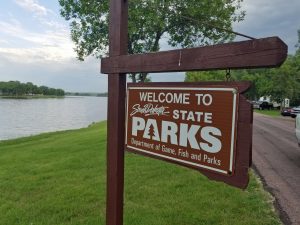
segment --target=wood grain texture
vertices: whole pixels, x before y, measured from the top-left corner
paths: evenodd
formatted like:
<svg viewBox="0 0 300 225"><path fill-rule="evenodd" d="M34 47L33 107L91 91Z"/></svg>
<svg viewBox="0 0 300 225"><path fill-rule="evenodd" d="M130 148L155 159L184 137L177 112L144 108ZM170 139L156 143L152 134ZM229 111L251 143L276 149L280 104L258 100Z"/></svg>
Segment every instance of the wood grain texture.
<svg viewBox="0 0 300 225"><path fill-rule="evenodd" d="M123 204L124 182L124 149L125 117L126 80L126 74L115 73L108 76L108 123L107 127L108 131L107 160L107 189L106 212L106 225L123 225ZM110 57L127 54L127 36L128 6L126 0L110 0L109 31L109 53Z"/></svg>
<svg viewBox="0 0 300 225"><path fill-rule="evenodd" d="M279 37L271 37L267 38L245 41L209 46L187 49L176 50L134 55L120 55L102 59L101 62L101 72L106 74L111 73L135 73L142 72L147 73L170 72L223 69L259 68L274 67L278 67L283 63L287 56L287 46Z"/></svg>

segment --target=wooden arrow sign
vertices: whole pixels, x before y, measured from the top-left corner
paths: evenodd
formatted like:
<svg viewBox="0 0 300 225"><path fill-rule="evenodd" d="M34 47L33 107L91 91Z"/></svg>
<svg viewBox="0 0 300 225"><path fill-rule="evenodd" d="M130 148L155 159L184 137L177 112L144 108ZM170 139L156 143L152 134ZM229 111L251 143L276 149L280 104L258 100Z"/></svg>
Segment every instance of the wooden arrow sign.
<svg viewBox="0 0 300 225"><path fill-rule="evenodd" d="M203 70L224 69L236 69L278 67L284 62L287 56L287 46L279 37L269 37L260 39L245 41L209 46L186 49L166 51L154 53L115 56L102 59L101 64L101 72L106 74L127 73L148 73L171 72Z"/></svg>

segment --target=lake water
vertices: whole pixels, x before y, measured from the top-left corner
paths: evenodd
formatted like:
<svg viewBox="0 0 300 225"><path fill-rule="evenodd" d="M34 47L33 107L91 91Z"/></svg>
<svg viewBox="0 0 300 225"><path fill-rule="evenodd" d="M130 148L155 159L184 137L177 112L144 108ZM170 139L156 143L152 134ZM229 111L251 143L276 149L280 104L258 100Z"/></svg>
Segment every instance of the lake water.
<svg viewBox="0 0 300 225"><path fill-rule="evenodd" d="M0 99L0 140L4 140L33 135L46 132L63 130L74 129L85 127L94 122L96 122L107 119L107 98L103 97L66 97L59 99Z"/></svg>

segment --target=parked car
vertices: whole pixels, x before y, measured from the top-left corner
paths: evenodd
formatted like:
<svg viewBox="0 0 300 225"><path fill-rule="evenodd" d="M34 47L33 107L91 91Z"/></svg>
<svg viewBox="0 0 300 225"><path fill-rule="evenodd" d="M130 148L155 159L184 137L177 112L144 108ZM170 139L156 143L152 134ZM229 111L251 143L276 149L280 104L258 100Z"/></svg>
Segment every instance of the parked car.
<svg viewBox="0 0 300 225"><path fill-rule="evenodd" d="M265 109L269 110L273 108L273 104L266 101L261 102L259 104L259 108L257 109L261 110L265 110Z"/></svg>
<svg viewBox="0 0 300 225"><path fill-rule="evenodd" d="M293 110L289 107L284 107L286 108L282 108L281 113L282 116L291 116L291 110Z"/></svg>
<svg viewBox="0 0 300 225"><path fill-rule="evenodd" d="M298 106L291 109L291 116L292 118L296 118L297 115L300 114L300 106Z"/></svg>
<svg viewBox="0 0 300 225"><path fill-rule="evenodd" d="M252 101L251 103L253 107L253 109L259 109L259 106L261 102L257 101Z"/></svg>
<svg viewBox="0 0 300 225"><path fill-rule="evenodd" d="M298 114L296 118L296 126L295 130L298 143L298 144L300 148L300 114Z"/></svg>

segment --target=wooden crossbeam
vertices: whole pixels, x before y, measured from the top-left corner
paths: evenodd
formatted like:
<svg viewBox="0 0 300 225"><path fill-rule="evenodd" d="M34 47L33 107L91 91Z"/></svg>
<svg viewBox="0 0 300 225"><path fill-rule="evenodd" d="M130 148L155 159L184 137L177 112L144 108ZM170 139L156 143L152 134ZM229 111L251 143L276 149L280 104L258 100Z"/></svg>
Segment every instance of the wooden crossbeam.
<svg viewBox="0 0 300 225"><path fill-rule="evenodd" d="M287 56L287 46L279 37L269 37L260 39L208 46L186 49L166 51L153 53L130 55L124 55L108 57L101 60L101 72L105 74L118 73L147 73L170 72L205 70L226 69L230 68L230 69L278 67L284 62Z"/></svg>

